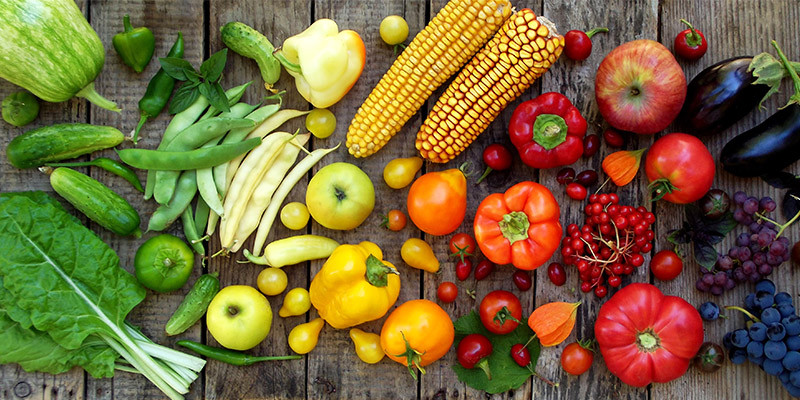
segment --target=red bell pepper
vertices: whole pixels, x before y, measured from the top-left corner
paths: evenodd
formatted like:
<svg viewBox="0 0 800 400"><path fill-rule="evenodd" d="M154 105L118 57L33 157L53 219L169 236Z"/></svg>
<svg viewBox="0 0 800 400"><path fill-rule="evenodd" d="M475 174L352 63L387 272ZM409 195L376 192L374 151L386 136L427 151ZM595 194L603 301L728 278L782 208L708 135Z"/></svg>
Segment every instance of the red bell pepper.
<svg viewBox="0 0 800 400"><path fill-rule="evenodd" d="M513 186L504 193L495 193L488 196L478 206L474 220L475 237L482 253L491 261L497 264L512 264L519 269L532 270L546 262L559 246L562 229L559 221L560 215L559 206L552 194L546 187L534 182L526 181Z"/></svg>
<svg viewBox="0 0 800 400"><path fill-rule="evenodd" d="M632 386L643 387L653 382L664 383L682 376L688 368L692 359L698 351L703 342L703 322L697 310L690 304L681 298L673 296L666 296L654 285L642 283L632 283L619 291L600 308L594 328L596 340L608 369L625 383Z"/></svg>
<svg viewBox="0 0 800 400"><path fill-rule="evenodd" d="M587 129L587 122L581 115L579 110L562 94L554 92L547 92L534 99L523 102L513 112L509 126L509 133L511 141L517 149L523 162L527 165L534 168L550 168L572 164L580 158L583 152L583 138Z"/></svg>

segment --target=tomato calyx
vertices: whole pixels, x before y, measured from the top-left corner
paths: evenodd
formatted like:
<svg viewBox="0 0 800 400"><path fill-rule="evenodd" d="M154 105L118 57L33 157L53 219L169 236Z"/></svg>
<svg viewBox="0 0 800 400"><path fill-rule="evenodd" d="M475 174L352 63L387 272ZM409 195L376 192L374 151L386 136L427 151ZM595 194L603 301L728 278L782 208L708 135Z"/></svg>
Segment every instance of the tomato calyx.
<svg viewBox="0 0 800 400"><path fill-rule="evenodd" d="M594 352L595 352L594 347L594 340L592 339L587 339L583 340L577 340L578 345L583 348L589 351Z"/></svg>
<svg viewBox="0 0 800 400"><path fill-rule="evenodd" d="M652 199L651 201L654 202L660 200L665 196L679 189L666 178L661 178L652 181L648 186L648 191L650 191Z"/></svg>
<svg viewBox="0 0 800 400"><path fill-rule="evenodd" d="M514 211L504 215L502 220L498 222L502 235L509 241L509 245L513 245L515 242L528 239L528 231L530 224L528 217L523 211Z"/></svg>
<svg viewBox="0 0 800 400"><path fill-rule="evenodd" d="M426 375L426 370L422 367L421 362L421 356L425 353L422 353L412 348L409 342L402 331L400 331L402 337L405 343L406 348L405 352L398 354L393 355L396 357L405 357L407 361L407 367L409 372L415 381L417 377L415 370L415 368L419 370L422 375Z"/></svg>
<svg viewBox="0 0 800 400"><path fill-rule="evenodd" d="M507 307L508 306L503 306L502 309L498 310L494 316L493 320L498 326L502 326L507 320L513 321L519 324L521 321L513 316L511 312Z"/></svg>
<svg viewBox="0 0 800 400"><path fill-rule="evenodd" d="M366 272L365 276L367 281L373 286L378 287L384 287L388 285L388 274L400 275L398 271L386 265L373 255L369 255L366 261Z"/></svg>
<svg viewBox="0 0 800 400"><path fill-rule="evenodd" d="M474 256L474 253L468 251L471 246L470 244L466 244L463 246L459 246L456 244L452 244L456 249L456 251L450 254L450 257L457 258L462 262L464 262L466 257L470 257Z"/></svg>
<svg viewBox="0 0 800 400"><path fill-rule="evenodd" d="M640 352L651 353L661 348L661 341L660 337L656 334L652 328L648 328L643 331L636 334L636 345Z"/></svg>
<svg viewBox="0 0 800 400"><path fill-rule="evenodd" d="M568 127L565 119L558 115L554 114L541 114L536 117L533 127L533 139L545 149L550 150L556 147L565 141L567 136Z"/></svg>

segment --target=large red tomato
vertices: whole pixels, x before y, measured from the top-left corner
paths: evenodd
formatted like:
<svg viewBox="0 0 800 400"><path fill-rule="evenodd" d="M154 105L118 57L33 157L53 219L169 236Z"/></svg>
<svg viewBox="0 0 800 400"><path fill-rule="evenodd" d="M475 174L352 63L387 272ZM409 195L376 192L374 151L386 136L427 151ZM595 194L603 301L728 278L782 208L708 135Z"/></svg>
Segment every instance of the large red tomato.
<svg viewBox="0 0 800 400"><path fill-rule="evenodd" d="M715 166L713 158L707 147L697 137L682 133L670 133L657 140L648 150L645 162L645 171L653 191L654 199L663 194L663 199L673 203L682 204L690 203L700 199L711 188L715 172Z"/></svg>
<svg viewBox="0 0 800 400"><path fill-rule="evenodd" d="M655 286L643 283L633 283L620 290L601 307L594 327L596 339L601 353L609 370L626 384L642 388L652 382L664 383L677 378L684 374L703 342L703 322L697 310L690 304L681 298L673 296L666 296Z"/></svg>

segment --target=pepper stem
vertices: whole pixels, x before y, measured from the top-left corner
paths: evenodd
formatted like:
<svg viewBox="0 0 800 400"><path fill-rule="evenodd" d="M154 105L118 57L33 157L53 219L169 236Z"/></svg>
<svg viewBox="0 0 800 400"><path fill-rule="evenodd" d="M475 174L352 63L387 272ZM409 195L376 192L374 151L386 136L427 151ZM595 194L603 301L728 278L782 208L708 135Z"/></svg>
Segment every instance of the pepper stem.
<svg viewBox="0 0 800 400"><path fill-rule="evenodd" d="M94 82L91 82L85 87L77 93L74 96L79 97L85 98L89 101L97 106L108 110L118 112L122 112L117 106L117 104L105 98L95 91Z"/></svg>
<svg viewBox="0 0 800 400"><path fill-rule="evenodd" d="M683 23L690 29L691 33L686 35L686 42L688 46L694 47L698 46L702 44L702 38L693 26L685 19L679 19Z"/></svg>
<svg viewBox="0 0 800 400"><path fill-rule="evenodd" d="M388 273L399 275L398 271L386 265L373 255L370 254L366 261L366 280L372 285L376 287L384 287L388 285Z"/></svg>
<svg viewBox="0 0 800 400"><path fill-rule="evenodd" d="M547 150L550 150L560 145L566 140L568 129L567 123L561 116L553 114L540 114L535 119L533 127L533 140Z"/></svg>
<svg viewBox="0 0 800 400"><path fill-rule="evenodd" d="M597 27L593 29L586 32L587 37L589 37L591 39L595 34L600 33L604 33L609 31L608 28L602 27Z"/></svg>
<svg viewBox="0 0 800 400"><path fill-rule="evenodd" d="M530 226L530 223L526 214L520 211L515 211L504 215L502 220L498 224L503 235L509 242L509 245L513 245L517 241L527 239L528 235L527 231Z"/></svg>
<svg viewBox="0 0 800 400"><path fill-rule="evenodd" d="M775 49L784 67L787 71L791 79L792 79L795 92L790 98L789 102L780 109L782 109L792 104L800 104L800 78L797 73L791 65L789 61L775 40L772 40L771 43Z"/></svg>
<svg viewBox="0 0 800 400"><path fill-rule="evenodd" d="M131 32L133 29L132 24L131 26L130 18L128 14L125 14L123 18L124 32Z"/></svg>
<svg viewBox="0 0 800 400"><path fill-rule="evenodd" d="M273 55L283 66L287 71L302 74L302 71L300 65L292 62L287 59L281 52L281 48L279 46L273 53Z"/></svg>

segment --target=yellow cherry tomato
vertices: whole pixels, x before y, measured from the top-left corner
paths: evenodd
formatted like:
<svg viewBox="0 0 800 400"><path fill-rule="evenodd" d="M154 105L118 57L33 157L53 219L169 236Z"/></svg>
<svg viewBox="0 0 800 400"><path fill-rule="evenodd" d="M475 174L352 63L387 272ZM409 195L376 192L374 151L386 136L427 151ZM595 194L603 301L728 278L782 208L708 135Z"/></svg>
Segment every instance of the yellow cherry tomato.
<svg viewBox="0 0 800 400"><path fill-rule="evenodd" d="M413 181L416 174L421 168L423 163L422 158L414 156L416 157L398 158L392 160L384 167L383 174L384 179L387 185L394 189L400 189L406 187Z"/></svg>
<svg viewBox="0 0 800 400"><path fill-rule="evenodd" d="M385 354L380 344L380 335L372 333L369 333L357 328L353 328L349 330L349 335L355 346L355 349L358 356L363 362L370 364L376 364L384 358Z"/></svg>
<svg viewBox="0 0 800 400"><path fill-rule="evenodd" d="M257 285L259 290L266 295L271 296L277 295L285 290L288 283L288 279L286 274L282 269L278 268L269 267L262 270L257 277Z"/></svg>
<svg viewBox="0 0 800 400"><path fill-rule="evenodd" d="M295 288L287 292L282 306L279 311L279 316L284 317L295 316L304 314L310 309L311 305L309 293L305 288Z"/></svg>
<svg viewBox="0 0 800 400"><path fill-rule="evenodd" d="M396 45L404 42L408 38L409 30L408 24L401 16L395 15L391 15L384 18L381 22L379 28L379 32L382 39L389 45Z"/></svg>
<svg viewBox="0 0 800 400"><path fill-rule="evenodd" d="M434 252L430 245L424 241L418 238L410 238L401 246L401 257L409 266L429 272L434 273L439 272L440 264L434 253Z"/></svg>
<svg viewBox="0 0 800 400"><path fill-rule="evenodd" d="M336 119L333 113L327 109L322 109L316 108L307 115L305 122L306 127L316 138L323 139L329 137L334 133L336 126Z"/></svg>
<svg viewBox="0 0 800 400"><path fill-rule="evenodd" d="M290 332L288 336L288 343L290 348L295 352L299 354L306 354L315 348L318 342L319 335L325 323L322 318L317 318L306 323L295 326Z"/></svg>
<svg viewBox="0 0 800 400"><path fill-rule="evenodd" d="M299 230L304 228L308 223L310 216L309 212L305 204L298 202L290 202L283 207L280 213L280 221L288 228L294 230Z"/></svg>

